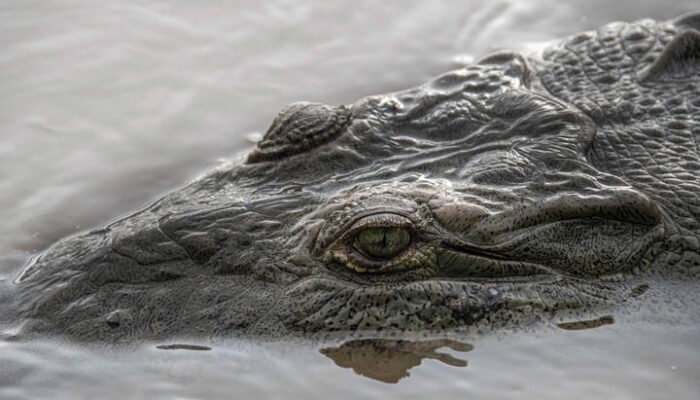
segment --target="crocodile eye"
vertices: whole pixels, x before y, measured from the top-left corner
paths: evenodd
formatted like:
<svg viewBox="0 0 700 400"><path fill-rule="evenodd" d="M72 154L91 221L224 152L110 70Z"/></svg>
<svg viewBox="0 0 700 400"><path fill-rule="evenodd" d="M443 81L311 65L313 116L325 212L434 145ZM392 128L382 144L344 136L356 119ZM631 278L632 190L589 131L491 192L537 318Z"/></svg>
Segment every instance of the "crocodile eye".
<svg viewBox="0 0 700 400"><path fill-rule="evenodd" d="M328 246L325 252L326 262L335 261L356 272L385 272L411 269L422 265L425 260L426 234L411 218L397 213L389 212L382 212L365 216L358 219L347 228L344 233Z"/></svg>
<svg viewBox="0 0 700 400"><path fill-rule="evenodd" d="M389 259L399 254L408 248L411 242L411 236L408 230L403 227L368 227L360 230L356 236L353 244L356 250L362 253L369 258L374 259Z"/></svg>

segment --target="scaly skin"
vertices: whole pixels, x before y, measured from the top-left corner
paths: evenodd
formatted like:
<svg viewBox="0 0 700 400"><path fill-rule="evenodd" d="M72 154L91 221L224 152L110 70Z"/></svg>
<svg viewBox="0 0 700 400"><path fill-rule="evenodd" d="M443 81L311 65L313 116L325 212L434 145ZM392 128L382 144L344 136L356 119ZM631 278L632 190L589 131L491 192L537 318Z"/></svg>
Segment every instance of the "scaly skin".
<svg viewBox="0 0 700 400"><path fill-rule="evenodd" d="M121 341L179 336L290 335L347 332L387 335L398 332L492 331L636 312L665 313L688 301L674 291L674 283L696 279L700 265L700 112L698 14L667 22L616 23L566 40L529 59L515 53L496 53L473 65L443 75L419 87L392 94L369 97L344 107L297 103L282 111L246 162L231 169L216 171L165 197L144 210L105 227L57 243L22 272L12 303L24 334L51 333L82 340ZM662 301L643 302L650 292Z"/></svg>

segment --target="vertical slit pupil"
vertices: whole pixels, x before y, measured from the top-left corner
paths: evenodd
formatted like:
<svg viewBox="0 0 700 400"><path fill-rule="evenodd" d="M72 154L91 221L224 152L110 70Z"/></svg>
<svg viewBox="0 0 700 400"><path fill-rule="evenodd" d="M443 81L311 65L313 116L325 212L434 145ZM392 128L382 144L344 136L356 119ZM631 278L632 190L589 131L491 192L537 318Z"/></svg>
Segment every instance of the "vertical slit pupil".
<svg viewBox="0 0 700 400"><path fill-rule="evenodd" d="M364 229L355 238L355 244L359 250L368 256L376 258L389 258L394 256L407 248L410 243L411 238L407 230L401 227L377 227Z"/></svg>

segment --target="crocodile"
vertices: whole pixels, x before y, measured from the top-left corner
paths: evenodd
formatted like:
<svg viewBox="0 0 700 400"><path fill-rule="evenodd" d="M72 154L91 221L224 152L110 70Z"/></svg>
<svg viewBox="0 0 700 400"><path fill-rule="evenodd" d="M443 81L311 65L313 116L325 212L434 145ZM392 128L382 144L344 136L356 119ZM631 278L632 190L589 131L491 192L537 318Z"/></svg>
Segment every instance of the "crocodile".
<svg viewBox="0 0 700 400"><path fill-rule="evenodd" d="M570 329L612 323L613 316L662 314L680 318L698 308L683 292L700 276L700 12L665 21L616 22L554 43L533 54L502 51L443 74L416 88L363 98L353 104L336 106L306 102L293 103L279 112L253 151L236 163L216 169L133 214L105 226L60 241L33 259L13 282L12 296L6 302L19 335L61 335L74 340L114 342L179 337L292 336L346 334L394 336L404 333L495 332L557 325Z"/></svg>

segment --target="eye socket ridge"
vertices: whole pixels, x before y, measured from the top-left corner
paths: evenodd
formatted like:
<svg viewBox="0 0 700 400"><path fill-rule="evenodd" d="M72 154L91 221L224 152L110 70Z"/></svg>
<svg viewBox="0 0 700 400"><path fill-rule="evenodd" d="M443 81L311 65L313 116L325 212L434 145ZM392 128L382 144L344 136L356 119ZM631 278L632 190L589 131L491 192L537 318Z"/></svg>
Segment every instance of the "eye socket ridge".
<svg viewBox="0 0 700 400"><path fill-rule="evenodd" d="M383 212L381 213L377 213L364 216L355 221L348 230L348 234L353 234L364 228L399 228L412 229L414 225L414 222L406 216L396 213L390 212Z"/></svg>

